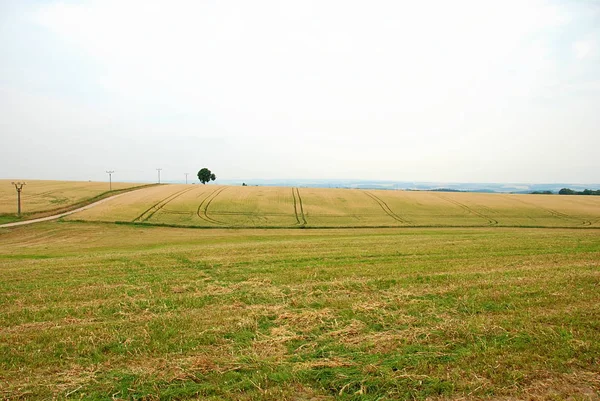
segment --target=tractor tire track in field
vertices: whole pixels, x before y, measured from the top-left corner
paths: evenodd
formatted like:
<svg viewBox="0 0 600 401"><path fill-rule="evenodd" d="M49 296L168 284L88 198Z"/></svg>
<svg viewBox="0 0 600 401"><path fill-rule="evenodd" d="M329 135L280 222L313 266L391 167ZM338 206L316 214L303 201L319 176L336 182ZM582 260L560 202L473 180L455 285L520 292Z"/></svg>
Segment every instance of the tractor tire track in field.
<svg viewBox="0 0 600 401"><path fill-rule="evenodd" d="M222 211L220 212L214 212L210 213L213 215L224 216L289 216L289 213L279 213L275 212L271 213L266 213L244 212L236 212ZM175 213L177 212L172 212Z"/></svg>
<svg viewBox="0 0 600 401"><path fill-rule="evenodd" d="M394 213L386 202L372 193L368 191L364 191L364 193L376 202L386 214L395 220L402 223L406 224L410 224L410 221L407 220L399 216L395 213Z"/></svg>
<svg viewBox="0 0 600 401"><path fill-rule="evenodd" d="M214 199L222 192L227 189L227 187L223 187L215 190L202 200L202 201L198 207L197 212L198 217L207 222L219 225L226 225L227 223L217 220L212 218L207 214L208 208Z"/></svg>
<svg viewBox="0 0 600 401"><path fill-rule="evenodd" d="M297 223L295 224L300 225L306 225L307 223L304 212L301 198L298 187L293 187L292 190L294 209L295 216ZM302 222L300 220L301 218Z"/></svg>
<svg viewBox="0 0 600 401"><path fill-rule="evenodd" d="M293 201L294 212L296 221L296 224L299 225L300 223L297 206L297 201L295 193L295 188L292 188L291 191L292 191Z"/></svg>
<svg viewBox="0 0 600 401"><path fill-rule="evenodd" d="M187 188L170 195L164 198L146 210L132 221L135 222L144 222L151 218L155 213L161 209L170 202L180 196L187 192L195 188L191 188Z"/></svg>
<svg viewBox="0 0 600 401"><path fill-rule="evenodd" d="M572 222L573 220L580 221L582 226L590 226L594 223L590 220L582 219L581 217L573 216L564 213L548 208L532 203L519 199L514 198L510 198L506 196L503 196L508 199L513 199L523 204L535 207L544 211L559 219Z"/></svg>
<svg viewBox="0 0 600 401"><path fill-rule="evenodd" d="M498 221L494 219L493 218L481 213L464 204L453 199L448 198L443 196L439 194L434 194L438 197L461 208L469 213L481 218L482 218L488 221L488 225L492 226L497 225L498 225Z"/></svg>

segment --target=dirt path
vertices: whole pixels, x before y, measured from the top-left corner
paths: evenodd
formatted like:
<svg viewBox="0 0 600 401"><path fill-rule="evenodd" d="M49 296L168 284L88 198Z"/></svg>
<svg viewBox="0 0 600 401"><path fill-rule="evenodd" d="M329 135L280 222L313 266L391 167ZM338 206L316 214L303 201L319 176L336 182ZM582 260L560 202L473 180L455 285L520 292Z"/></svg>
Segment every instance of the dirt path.
<svg viewBox="0 0 600 401"><path fill-rule="evenodd" d="M5 228L24 225L53 220L72 214L82 211L86 210L95 206L103 203L109 200L114 199L128 192L125 192L108 197L80 208L50 216L34 219L4 224L0 225L0 228Z"/></svg>

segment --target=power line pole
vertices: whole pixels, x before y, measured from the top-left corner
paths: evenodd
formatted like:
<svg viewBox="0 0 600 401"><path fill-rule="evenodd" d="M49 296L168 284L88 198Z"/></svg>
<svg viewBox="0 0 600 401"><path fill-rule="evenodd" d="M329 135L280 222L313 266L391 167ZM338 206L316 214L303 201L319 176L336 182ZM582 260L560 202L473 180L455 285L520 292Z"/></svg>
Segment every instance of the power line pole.
<svg viewBox="0 0 600 401"><path fill-rule="evenodd" d="M15 187L17 192L18 204L18 215L20 218L21 214L21 192L24 185L26 185L26 183L24 182L12 182L12 183Z"/></svg>
<svg viewBox="0 0 600 401"><path fill-rule="evenodd" d="M184 173L186 178L186 179L185 183L188 184L188 174L190 173Z"/></svg>
<svg viewBox="0 0 600 401"><path fill-rule="evenodd" d="M158 168L156 169L158 172L158 182L160 185L160 172L162 169L163 168Z"/></svg>
<svg viewBox="0 0 600 401"><path fill-rule="evenodd" d="M109 190L112 191L112 174L115 172L111 170L112 171L106 171L107 174L109 174Z"/></svg>

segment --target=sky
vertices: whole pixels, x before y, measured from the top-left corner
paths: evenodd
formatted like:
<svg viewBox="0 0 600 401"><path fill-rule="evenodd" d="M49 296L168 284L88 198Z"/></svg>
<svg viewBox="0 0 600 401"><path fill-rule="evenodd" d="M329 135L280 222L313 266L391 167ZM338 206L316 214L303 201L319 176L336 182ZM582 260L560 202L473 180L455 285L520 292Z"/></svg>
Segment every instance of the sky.
<svg viewBox="0 0 600 401"><path fill-rule="evenodd" d="M114 170L113 181L156 181L158 167L163 181L184 180L187 171L191 179L201 167L209 167L220 179L352 179L447 182L600 183L600 0L505 0L501 1L471 0L436 1L270 0L109 0L67 1L0 0L0 178L31 179L106 180L106 170Z"/></svg>

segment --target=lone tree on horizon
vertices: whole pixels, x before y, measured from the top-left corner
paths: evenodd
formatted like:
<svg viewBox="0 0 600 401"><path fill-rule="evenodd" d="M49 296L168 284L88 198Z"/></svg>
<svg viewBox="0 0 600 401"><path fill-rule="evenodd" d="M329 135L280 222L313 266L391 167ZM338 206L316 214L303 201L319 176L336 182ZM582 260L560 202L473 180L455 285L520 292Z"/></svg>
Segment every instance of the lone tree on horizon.
<svg viewBox="0 0 600 401"><path fill-rule="evenodd" d="M216 175L213 173L207 168L203 168L197 173L198 178L202 184L206 184L207 182L216 180Z"/></svg>

